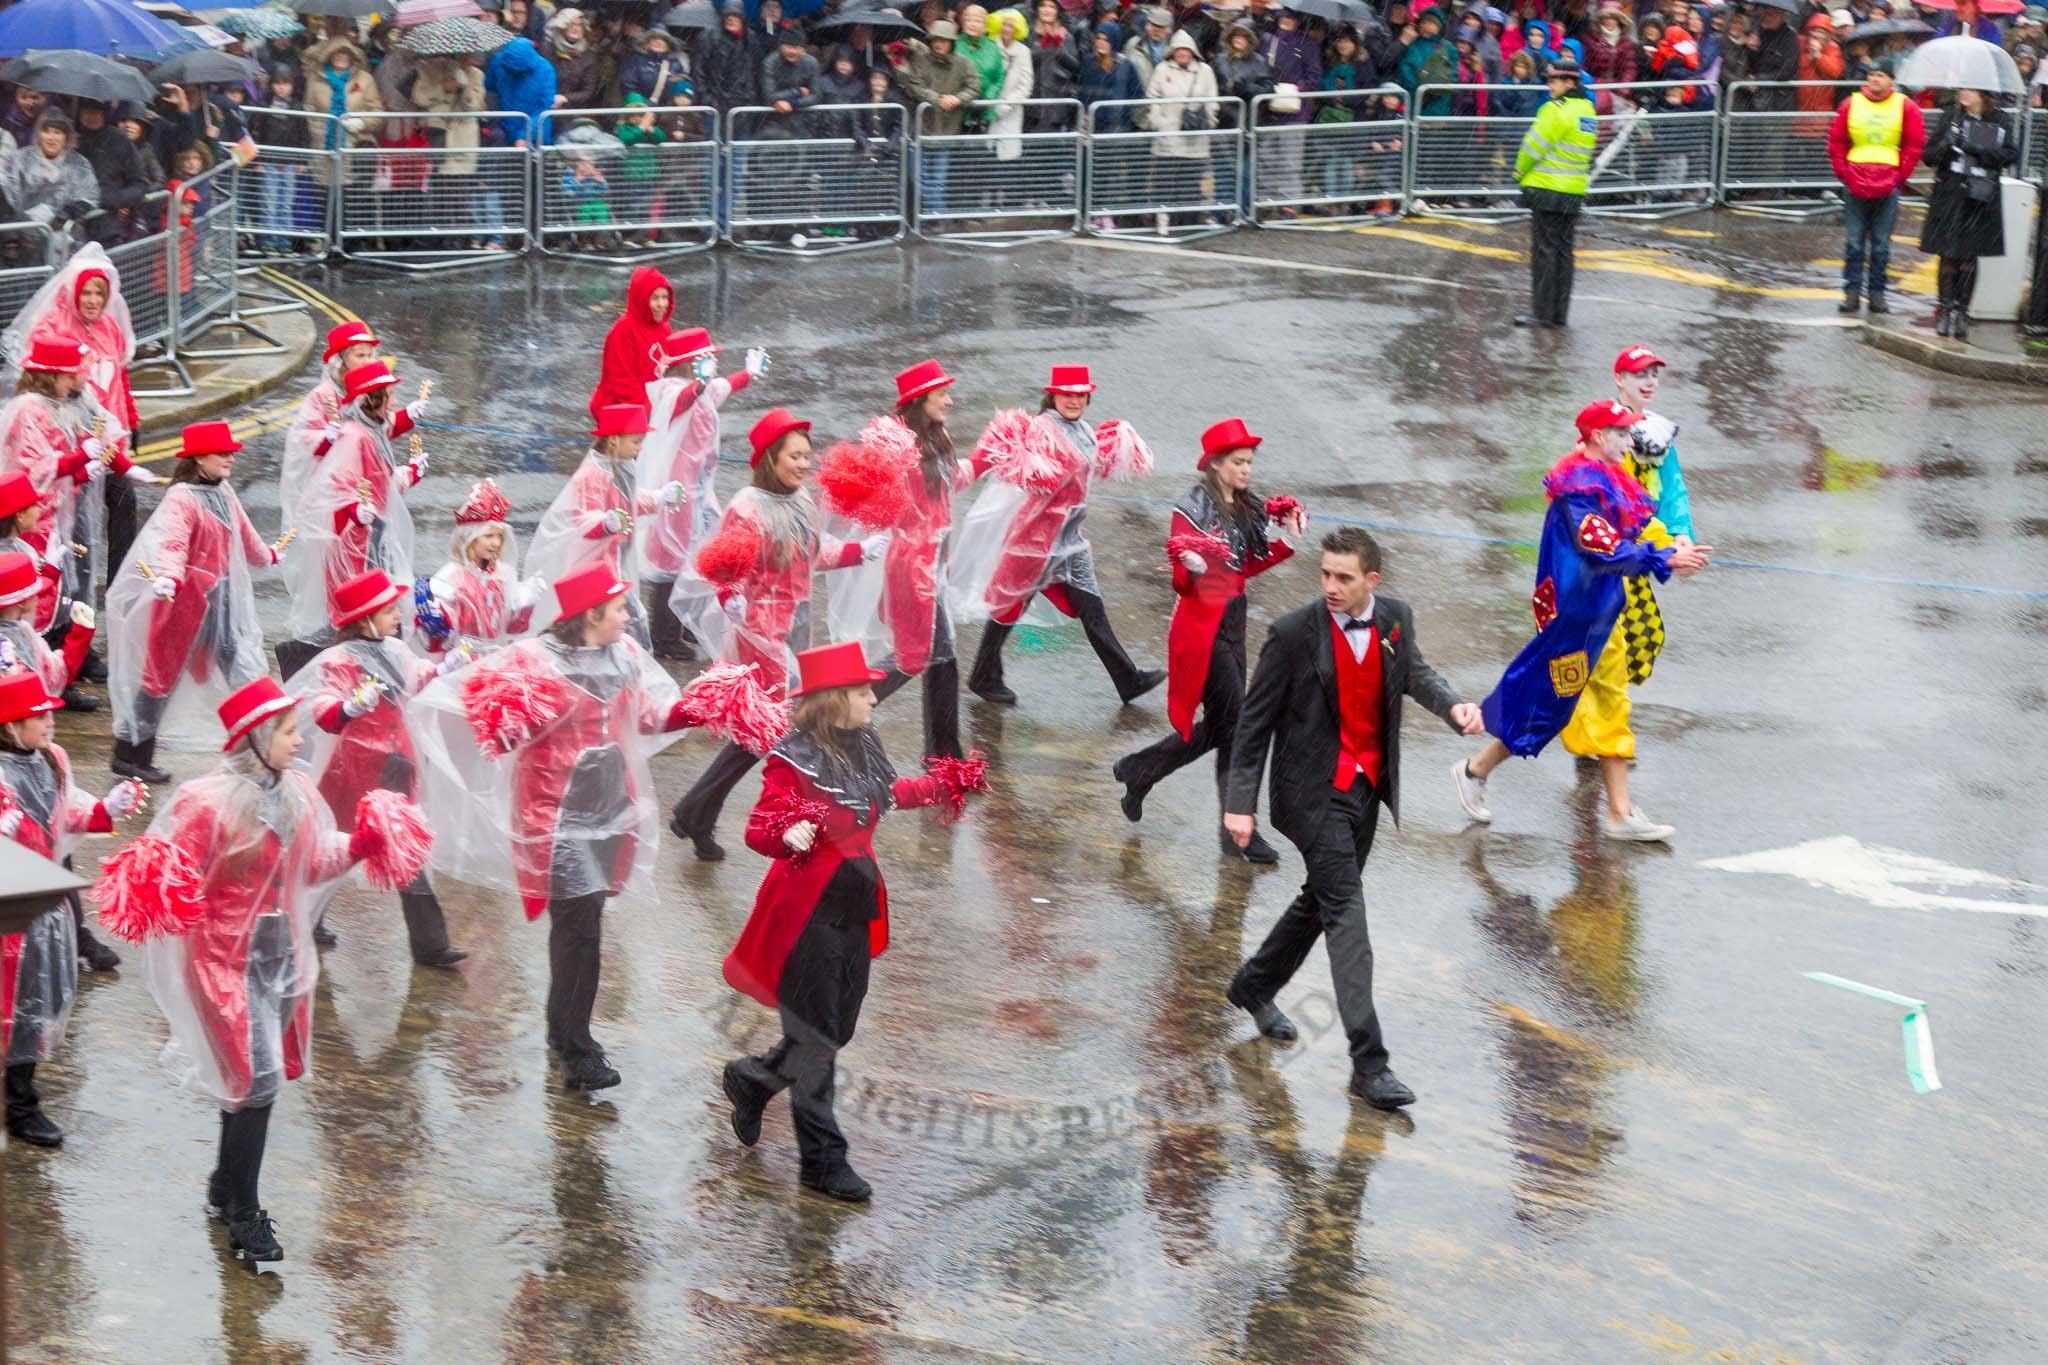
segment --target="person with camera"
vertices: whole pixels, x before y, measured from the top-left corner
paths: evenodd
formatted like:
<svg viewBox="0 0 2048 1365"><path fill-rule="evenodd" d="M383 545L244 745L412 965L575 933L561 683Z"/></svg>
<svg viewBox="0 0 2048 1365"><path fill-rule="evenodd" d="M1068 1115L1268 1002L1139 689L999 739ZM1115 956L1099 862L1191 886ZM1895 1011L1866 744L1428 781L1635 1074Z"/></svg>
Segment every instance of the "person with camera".
<svg viewBox="0 0 2048 1365"><path fill-rule="evenodd" d="M1966 342L1969 334L1968 315L1980 257L2004 255L2005 249L2000 201L2000 174L2018 158L2012 126L1987 91L1960 90L1929 138L1919 159L1936 170L1919 244L1921 250L1938 256L1936 334Z"/></svg>

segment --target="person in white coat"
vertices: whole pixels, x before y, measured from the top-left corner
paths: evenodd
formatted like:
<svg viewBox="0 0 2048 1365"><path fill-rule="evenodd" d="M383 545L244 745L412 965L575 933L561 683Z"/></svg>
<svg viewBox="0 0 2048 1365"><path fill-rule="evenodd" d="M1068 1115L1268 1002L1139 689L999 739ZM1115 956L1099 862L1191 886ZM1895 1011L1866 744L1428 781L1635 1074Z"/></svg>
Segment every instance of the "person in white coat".
<svg viewBox="0 0 2048 1365"><path fill-rule="evenodd" d="M997 14L992 22L1004 63L1004 72L999 94L1000 99L990 123L989 131L996 160L1006 162L1021 159L1024 150L1021 136L1025 121L1025 101L1033 96L1035 79L1033 56L1027 41L1028 25L1021 12L1006 10Z"/></svg>
<svg viewBox="0 0 2048 1365"><path fill-rule="evenodd" d="M1155 67L1146 88L1147 99L1155 101L1208 101L1161 105L1145 111L1153 131L1162 135L1153 140L1148 193L1156 204L1214 199L1214 182L1210 164L1210 139L1204 134L1218 125L1217 82L1212 68L1201 60L1196 44L1186 33L1176 32L1168 45L1168 59ZM1157 215L1157 227L1163 234L1169 226L1169 215L1163 212Z"/></svg>

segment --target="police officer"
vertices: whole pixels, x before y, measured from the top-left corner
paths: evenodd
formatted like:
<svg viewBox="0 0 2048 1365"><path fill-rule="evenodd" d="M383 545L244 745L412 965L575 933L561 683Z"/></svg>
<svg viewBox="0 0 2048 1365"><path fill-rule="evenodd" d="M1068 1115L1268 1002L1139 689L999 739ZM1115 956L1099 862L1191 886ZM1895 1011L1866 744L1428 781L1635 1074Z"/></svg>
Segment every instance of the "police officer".
<svg viewBox="0 0 2048 1365"><path fill-rule="evenodd" d="M1566 324L1572 285L1575 224L1586 192L1597 140L1597 124L1594 106L1581 89L1581 68L1568 53L1552 61L1546 73L1550 99L1540 108L1520 147L1516 162L1516 179L1531 213L1531 311L1514 319L1517 326L1558 327Z"/></svg>

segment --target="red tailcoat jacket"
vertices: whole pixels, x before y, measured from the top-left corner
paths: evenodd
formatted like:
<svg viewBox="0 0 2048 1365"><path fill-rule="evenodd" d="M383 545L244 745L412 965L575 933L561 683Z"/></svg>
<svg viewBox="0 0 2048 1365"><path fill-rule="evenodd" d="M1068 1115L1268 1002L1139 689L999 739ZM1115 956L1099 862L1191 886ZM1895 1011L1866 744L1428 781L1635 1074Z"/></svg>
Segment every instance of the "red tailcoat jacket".
<svg viewBox="0 0 2048 1365"><path fill-rule="evenodd" d="M1220 564L1211 556L1204 573L1194 575L1169 551L1173 585L1177 599L1168 634L1168 718L1185 741L1190 735L1211 662L1214 642L1229 602L1245 595L1246 581L1293 556L1292 547L1282 543L1246 560L1242 533L1228 526L1200 483L1176 503L1170 518L1169 537L1200 534L1227 541L1233 549L1229 560Z"/></svg>

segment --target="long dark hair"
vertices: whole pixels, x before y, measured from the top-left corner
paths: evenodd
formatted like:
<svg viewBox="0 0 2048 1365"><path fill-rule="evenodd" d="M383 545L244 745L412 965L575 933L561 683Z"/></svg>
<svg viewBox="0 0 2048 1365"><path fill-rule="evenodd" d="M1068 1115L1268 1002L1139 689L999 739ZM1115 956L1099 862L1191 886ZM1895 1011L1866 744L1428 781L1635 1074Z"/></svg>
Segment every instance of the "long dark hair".
<svg viewBox="0 0 2048 1365"><path fill-rule="evenodd" d="M902 419L918 442L921 458L920 462L928 493L935 495L950 486L955 456L955 447L950 432L942 420L932 418L925 409L921 396L903 408Z"/></svg>
<svg viewBox="0 0 2048 1365"><path fill-rule="evenodd" d="M57 376L54 372L30 370L25 369L20 376L17 386L16 394L33 393L53 400L57 399Z"/></svg>
<svg viewBox="0 0 2048 1365"><path fill-rule="evenodd" d="M174 484L190 484L211 485L221 481L209 478L202 473L196 458L181 458L176 458L174 470L168 482Z"/></svg>
<svg viewBox="0 0 2048 1365"><path fill-rule="evenodd" d="M1250 542L1257 543L1263 540L1265 521L1264 500L1251 485L1231 494L1227 502L1219 474L1213 464L1202 472L1202 485L1221 515L1234 522Z"/></svg>

